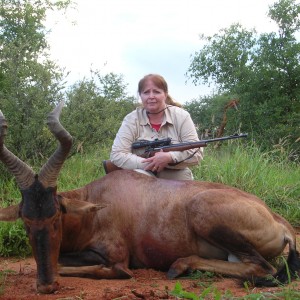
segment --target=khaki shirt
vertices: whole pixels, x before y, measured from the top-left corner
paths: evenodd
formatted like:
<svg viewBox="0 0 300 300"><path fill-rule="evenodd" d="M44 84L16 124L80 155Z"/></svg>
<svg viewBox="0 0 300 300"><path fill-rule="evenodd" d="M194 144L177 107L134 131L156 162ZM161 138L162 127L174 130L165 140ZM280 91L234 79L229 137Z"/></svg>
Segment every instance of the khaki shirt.
<svg viewBox="0 0 300 300"><path fill-rule="evenodd" d="M149 119L144 108L139 107L134 111L130 113L125 117L113 143L110 158L115 165L124 169L144 169L145 163L142 162L144 158L138 156L139 153L143 153L144 149L132 149L132 143L138 140L147 140L152 141L156 139L171 138L173 144L184 142L194 142L199 140L194 124L188 112L183 109L176 106L168 106L165 111L163 122L158 132L151 127ZM200 150L194 149L183 151L174 151L170 152L174 162L182 162L177 165L168 167L168 169L183 169L189 166L197 165L203 157L203 148L200 148ZM186 160L185 159L192 155L196 150L196 153L190 158Z"/></svg>

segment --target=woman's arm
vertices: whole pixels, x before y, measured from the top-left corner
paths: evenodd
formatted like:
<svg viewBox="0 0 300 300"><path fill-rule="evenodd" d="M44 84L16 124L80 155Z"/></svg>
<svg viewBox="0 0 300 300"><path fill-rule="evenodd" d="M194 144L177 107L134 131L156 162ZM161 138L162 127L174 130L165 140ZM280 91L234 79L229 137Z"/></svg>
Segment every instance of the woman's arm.
<svg viewBox="0 0 300 300"><path fill-rule="evenodd" d="M140 157L132 153L132 143L136 140L137 136L138 128L139 124L138 123L136 112L133 112L125 117L119 129L115 139L112 146L112 150L110 155L110 159L115 165L124 169L143 169L146 163L142 163L143 158Z"/></svg>

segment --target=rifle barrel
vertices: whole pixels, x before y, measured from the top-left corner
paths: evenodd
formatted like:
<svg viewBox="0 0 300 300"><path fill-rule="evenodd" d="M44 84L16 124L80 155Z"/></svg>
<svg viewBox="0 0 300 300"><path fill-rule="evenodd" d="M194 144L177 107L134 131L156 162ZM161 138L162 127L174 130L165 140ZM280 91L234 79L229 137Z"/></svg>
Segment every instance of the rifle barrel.
<svg viewBox="0 0 300 300"><path fill-rule="evenodd" d="M173 144L165 146L154 148L150 150L150 152L153 151L167 150L175 148L181 148L182 150L176 150L179 151L183 151L183 147L185 150L195 148L205 147L207 143L215 142L220 141L228 140L233 139L246 137L249 135L247 134L242 134L238 135L236 134L230 136L212 139L205 140L201 140L194 142L186 142L177 144Z"/></svg>

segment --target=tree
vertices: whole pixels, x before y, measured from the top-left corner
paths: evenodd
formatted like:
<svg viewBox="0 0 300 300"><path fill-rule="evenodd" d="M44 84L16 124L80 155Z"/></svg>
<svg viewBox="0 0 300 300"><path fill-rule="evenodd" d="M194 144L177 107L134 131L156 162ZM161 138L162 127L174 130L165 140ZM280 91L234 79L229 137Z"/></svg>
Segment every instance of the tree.
<svg viewBox="0 0 300 300"><path fill-rule="evenodd" d="M247 78L249 70L248 63L251 59L252 54L251 51L255 45L256 41L255 36L255 31L248 31L244 29L238 24L233 24L227 29L222 29L219 34L216 34L212 37L207 37L201 34L200 38L208 43L199 51L195 53L187 73L187 76L192 79L194 84L201 83L208 84L215 83L221 92L235 89L237 83Z"/></svg>
<svg viewBox="0 0 300 300"><path fill-rule="evenodd" d="M64 75L62 70L53 62L49 59L47 39L46 40L47 31L43 23L49 10L64 9L70 4L69 0L53 2L49 1L11 0L1 0L0 17L0 107L9 123L9 133L6 138L5 143L10 150L18 155L22 160L43 159L52 154L56 145L45 123L46 116L56 103L66 99L67 106L61 120L75 138L75 146L80 149L98 144L108 144L113 138L124 116L135 107L135 99L126 95L126 86L123 82L123 77L112 73L102 76L96 71L91 73L91 79L80 80L67 90L63 81Z"/></svg>
<svg viewBox="0 0 300 300"><path fill-rule="evenodd" d="M262 146L270 148L284 140L295 151L300 154L299 138L300 134L299 122L300 116L300 68L299 64L300 46L295 37L295 33L299 30L299 22L300 4L296 4L294 0L280 0L269 8L269 17L277 23L279 32L264 33L258 36L254 30L248 31L237 24L233 25L228 29L224 29L212 37L201 37L206 39L207 43L201 50L195 53L187 73L195 84L202 82L206 83L215 82L219 89L219 93L236 94L240 101L239 116L242 130L251 133Z"/></svg>
<svg viewBox="0 0 300 300"><path fill-rule="evenodd" d="M80 151L84 149L95 148L95 145L101 146L110 145L115 136L118 129L125 115L132 111L136 106L136 101L133 97L129 97L126 92L126 86L123 82L123 76L112 73L107 74L103 76L97 71L91 73L91 78L80 80L70 87L67 93L66 98L67 106L62 120L74 138L74 142L75 150Z"/></svg>
<svg viewBox="0 0 300 300"><path fill-rule="evenodd" d="M225 135L229 135L240 132L239 114L238 103L233 107L229 107L229 104L234 101L238 102L237 98L231 95L225 94L221 94L219 95L215 95L211 97L204 97L197 100L193 100L185 104L184 107L190 114L195 123L196 127L198 131L198 135L202 138L207 138L207 136L214 137L212 138L218 137L219 131L221 128L225 117L226 119L226 131Z"/></svg>
<svg viewBox="0 0 300 300"><path fill-rule="evenodd" d="M47 155L50 150L47 145L45 133L46 129L45 122L46 113L50 110L52 104L58 101L62 96L61 91L63 87L62 80L63 74L60 68L48 58L48 46L46 38L46 29L43 23L49 10L66 8L69 4L69 1L60 1L56 3L49 1L11 0L1 0L0 15L0 64L1 68L0 77L0 103L1 109L9 122L9 134L5 142L13 152L17 152L23 158L31 158L36 157L42 154Z"/></svg>

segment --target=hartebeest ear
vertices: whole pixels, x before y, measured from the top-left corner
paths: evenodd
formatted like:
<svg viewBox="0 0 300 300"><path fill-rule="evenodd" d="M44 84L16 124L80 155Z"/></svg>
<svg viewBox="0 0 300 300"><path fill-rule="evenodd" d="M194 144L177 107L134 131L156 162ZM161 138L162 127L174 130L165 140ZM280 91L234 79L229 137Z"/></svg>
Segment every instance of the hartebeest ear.
<svg viewBox="0 0 300 300"><path fill-rule="evenodd" d="M19 217L19 204L15 205L13 205L5 208L1 208L0 211L0 221L16 221Z"/></svg>
<svg viewBox="0 0 300 300"><path fill-rule="evenodd" d="M71 213L84 214L92 212L95 212L101 209L106 207L107 206L100 205L78 200L74 200L66 198L62 196L58 195L58 199L60 203L60 204L64 209L66 213Z"/></svg>

